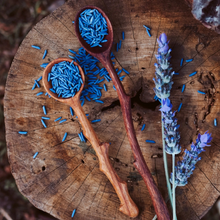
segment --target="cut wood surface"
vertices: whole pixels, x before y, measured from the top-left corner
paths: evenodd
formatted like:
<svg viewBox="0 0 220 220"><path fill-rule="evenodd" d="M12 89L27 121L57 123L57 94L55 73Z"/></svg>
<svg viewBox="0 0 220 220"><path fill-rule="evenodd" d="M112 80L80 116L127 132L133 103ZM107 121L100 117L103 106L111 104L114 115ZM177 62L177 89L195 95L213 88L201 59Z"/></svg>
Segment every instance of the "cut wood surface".
<svg viewBox="0 0 220 220"><path fill-rule="evenodd" d="M79 1L73 0L68 2L45 18L32 29L21 44L10 69L6 86L5 101L5 113L6 135L9 159L13 176L21 193L26 197L38 208L49 213L59 219L71 219L72 209L77 209L74 219L80 220L92 220L111 219L124 220L129 218L119 211L120 202L111 184L107 178L99 169L97 156L89 142L81 143L78 135L82 128L75 116L71 116L68 106L45 96L35 96L40 91L45 92L41 81L41 87L31 91L35 79L41 76L44 69L39 66L43 63L51 61L59 57L69 57L68 48L77 51L80 45L75 35L73 21L78 10L87 5L95 5L101 8L106 13L113 25L114 37L114 42L119 42L123 30L126 38L122 43L122 48L117 52L114 44L112 50L116 57L116 68L124 68L131 73L122 80L126 93L132 97L132 116L138 141L147 164L164 198L168 197L164 172L162 154L161 128L159 108L160 104L154 100L153 84L155 56L158 47L155 39L163 32L167 34L172 50L172 61L173 69L180 74L173 77L174 83L170 98L176 110L182 101L181 111L177 113L181 136L181 145L183 150L190 147L190 143L195 140L198 132L204 133L207 129L212 133L213 139L211 147L201 154L202 160L198 163L192 176L185 187L178 187L176 191L177 197L177 214L178 220L188 220L201 219L212 206L220 194L219 179L220 148L219 143L219 126L214 127L213 121L216 117L220 125L219 106L220 36L204 27L200 22L195 20L184 1L160 0L149 1L139 0L107 0L103 1L97 0ZM123 119L116 92L112 87L112 82L106 83L109 92L102 92L103 104L87 101L83 107L85 113L89 113L89 120L100 119L102 121L92 125L99 139L103 142L110 142L109 153L112 164L120 178L127 182L131 197L140 210L140 215L134 219L152 219L155 213L146 187L138 172L133 166L133 155L126 134ZM40 120L43 115L42 105L46 105L47 115L51 119L46 121L48 128L44 128ZM60 116L68 120L61 125L53 120ZM181 58L187 59L194 58L193 62L187 63L180 67ZM143 25L150 26L152 37L148 36ZM69 132L66 141L62 143L62 138L65 132ZM28 135L18 135L19 130L28 131ZM49 50L45 61L42 57L45 49ZM145 143L146 139L155 140L156 144ZM31 44L40 46L41 50L32 49ZM182 84L186 84L185 92L181 93ZM198 71L194 77L188 77L193 71ZM171 157L168 156L169 167L171 170ZM141 131L143 123L147 124L145 130ZM204 91L206 95L199 94L197 90ZM38 156L33 160L33 155L38 152Z"/></svg>

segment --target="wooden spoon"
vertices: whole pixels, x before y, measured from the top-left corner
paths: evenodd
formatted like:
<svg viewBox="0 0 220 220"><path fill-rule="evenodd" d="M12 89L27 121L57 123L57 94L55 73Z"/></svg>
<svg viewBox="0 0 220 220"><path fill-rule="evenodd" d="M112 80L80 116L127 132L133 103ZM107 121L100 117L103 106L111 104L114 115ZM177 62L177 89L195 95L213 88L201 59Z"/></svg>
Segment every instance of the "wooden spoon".
<svg viewBox="0 0 220 220"><path fill-rule="evenodd" d="M57 63L64 61L72 62L72 60L67 58L58 58L49 63L45 69L43 75L43 84L48 94L55 99L68 105L72 107L80 122L83 128L84 135L89 141L92 145L99 159L99 163L100 169L107 177L110 181L114 188L120 200L121 204L119 210L123 213L131 217L135 217L138 215L139 211L136 205L131 198L128 192L127 185L126 181L122 181L115 171L113 167L110 162L108 155L109 143L100 143L98 138L86 116L81 106L80 100L80 96L84 86L85 82L85 78L84 73L81 67L75 62L73 62L79 69L80 73L82 77L83 83L79 91L75 95L74 97L70 98L59 98L57 94L54 93L49 90L52 86L51 81L48 82L48 75L51 71L52 67Z"/></svg>
<svg viewBox="0 0 220 220"><path fill-rule="evenodd" d="M111 49L113 42L113 29L110 21L104 12L99 8L95 6L86 6L80 10L77 14L75 18L75 31L78 38L81 44L85 50L100 61L109 73L118 94L122 110L123 117L126 130L128 137L133 153L135 161L134 160L134 165L139 172L143 179L148 189L154 205L155 211L157 215L159 220L166 220L170 219L168 210L165 202L147 166L142 154L136 137L134 128L132 120L131 109L131 100L129 96L125 92L120 80L119 79L115 69L111 61L110 56ZM97 9L102 15L106 19L108 30L108 34L105 38L108 42L102 43L102 47L92 47L81 37L79 29L79 18L82 11L87 9Z"/></svg>

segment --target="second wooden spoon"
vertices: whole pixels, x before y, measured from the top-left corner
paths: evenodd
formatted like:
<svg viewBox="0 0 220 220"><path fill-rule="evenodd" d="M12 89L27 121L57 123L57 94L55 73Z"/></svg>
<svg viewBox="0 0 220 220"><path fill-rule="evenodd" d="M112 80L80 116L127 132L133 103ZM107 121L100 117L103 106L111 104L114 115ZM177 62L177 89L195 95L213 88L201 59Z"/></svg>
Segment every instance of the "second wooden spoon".
<svg viewBox="0 0 220 220"><path fill-rule="evenodd" d="M81 44L85 50L100 61L107 70L112 80L118 94L122 110L123 117L126 130L127 134L133 153L135 161L134 165L142 177L147 187L154 205L155 211L157 215L159 220L168 220L170 219L168 210L165 202L148 168L141 152L141 150L136 137L134 128L132 120L131 109L131 100L129 96L125 92L120 80L119 79L115 69L111 61L110 57L111 49L113 42L113 29L110 21L105 13L99 8L95 6L86 6L79 11L76 16L75 21L75 31L78 38ZM105 38L108 42L102 43L102 47L92 47L81 37L79 29L79 19L81 12L87 9L97 9L107 21L108 34Z"/></svg>

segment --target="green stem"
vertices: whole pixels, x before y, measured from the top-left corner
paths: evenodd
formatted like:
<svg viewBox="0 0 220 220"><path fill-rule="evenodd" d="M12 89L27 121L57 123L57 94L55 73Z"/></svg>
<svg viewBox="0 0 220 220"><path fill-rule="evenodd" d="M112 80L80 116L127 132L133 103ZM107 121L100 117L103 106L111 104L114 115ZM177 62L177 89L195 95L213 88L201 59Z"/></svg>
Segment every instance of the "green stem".
<svg viewBox="0 0 220 220"><path fill-rule="evenodd" d="M165 149L165 144L164 129L164 124L162 118L163 120L162 114L163 113L161 113L162 133L163 150L163 154L164 166L165 173L167 186L169 199L170 199L171 207L173 207L172 192L170 183L169 178L168 168L167 159L167 155ZM162 100L161 98L161 105L163 108Z"/></svg>
<svg viewBox="0 0 220 220"><path fill-rule="evenodd" d="M172 178L173 176L172 180L173 184L172 190L173 198L173 220L176 220L176 208L175 193L175 154L172 154L172 170L173 174Z"/></svg>

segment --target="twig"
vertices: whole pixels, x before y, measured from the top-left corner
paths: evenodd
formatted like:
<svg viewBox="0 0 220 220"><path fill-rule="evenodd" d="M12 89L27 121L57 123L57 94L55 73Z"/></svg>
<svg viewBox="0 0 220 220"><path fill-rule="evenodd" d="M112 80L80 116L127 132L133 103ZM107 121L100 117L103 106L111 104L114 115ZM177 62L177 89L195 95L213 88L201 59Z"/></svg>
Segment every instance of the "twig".
<svg viewBox="0 0 220 220"><path fill-rule="evenodd" d="M3 216L4 217L8 220L13 220L6 211L2 208L0 208L0 212Z"/></svg>

